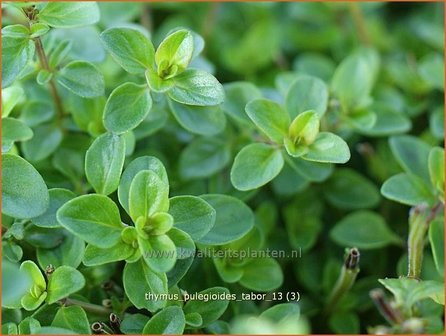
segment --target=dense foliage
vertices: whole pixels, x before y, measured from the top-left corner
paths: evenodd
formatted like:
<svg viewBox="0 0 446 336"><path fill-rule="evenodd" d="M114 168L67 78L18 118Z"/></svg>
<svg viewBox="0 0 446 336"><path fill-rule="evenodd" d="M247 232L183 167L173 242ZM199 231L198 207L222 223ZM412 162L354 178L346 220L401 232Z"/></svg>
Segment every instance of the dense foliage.
<svg viewBox="0 0 446 336"><path fill-rule="evenodd" d="M443 333L444 289L444 73L443 6L437 3L181 3L3 2L2 53L2 329L4 334L26 334L293 333Z"/></svg>

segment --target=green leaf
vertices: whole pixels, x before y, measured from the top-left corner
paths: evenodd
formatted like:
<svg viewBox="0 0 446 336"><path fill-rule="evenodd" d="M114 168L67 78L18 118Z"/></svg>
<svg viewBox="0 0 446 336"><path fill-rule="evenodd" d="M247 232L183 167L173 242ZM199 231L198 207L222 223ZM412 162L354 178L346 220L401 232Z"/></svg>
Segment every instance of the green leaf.
<svg viewBox="0 0 446 336"><path fill-rule="evenodd" d="M85 177L85 153L91 143L90 138L79 133L68 136L64 141L59 149L55 153L51 161L52 164L56 171L60 172L64 177L69 179L75 186L75 188L79 188L83 185ZM76 144L74 148L70 148L70 144ZM82 183L80 183L81 179Z"/></svg>
<svg viewBox="0 0 446 336"><path fill-rule="evenodd" d="M443 75L445 70L444 65L444 60L441 54L431 53L422 58L419 67L419 72L422 78L427 82L434 88L440 90L444 90L444 80Z"/></svg>
<svg viewBox="0 0 446 336"><path fill-rule="evenodd" d="M137 242L138 230L133 226L127 226L122 230L121 234L121 238L122 242L126 242L125 243L130 245L136 249L138 247ZM132 258L137 256L138 254L140 257L140 253L137 252L140 250L137 250ZM140 259L138 258L139 259L135 259L134 261Z"/></svg>
<svg viewBox="0 0 446 336"><path fill-rule="evenodd" d="M55 267L58 267L63 265L70 266L76 269L80 264L84 256L85 244L83 240L67 232L66 232L61 243L55 247L51 248L37 248L37 259L42 269L46 267L51 264Z"/></svg>
<svg viewBox="0 0 446 336"><path fill-rule="evenodd" d="M294 157L299 157L309 152L308 146L314 143L319 133L320 124L320 120L315 111L307 111L300 114L294 119L289 127L288 136L285 140L284 144L288 154Z"/></svg>
<svg viewBox="0 0 446 336"><path fill-rule="evenodd" d="M157 106L152 106L150 112L144 120L133 131L136 140L138 141L151 135L155 133L166 125L169 116L167 112L165 107L159 105Z"/></svg>
<svg viewBox="0 0 446 336"><path fill-rule="evenodd" d="M85 169L87 180L93 187L97 193L108 195L117 189L119 184L125 157L125 143L123 137L109 133L105 133L97 138L95 140L87 151L85 159Z"/></svg>
<svg viewBox="0 0 446 336"><path fill-rule="evenodd" d="M107 248L116 244L120 239L120 235L123 228L120 217L119 210L115 203L105 195L90 194L77 197L64 204L57 212L57 219L61 225L69 231L91 244L103 248Z"/></svg>
<svg viewBox="0 0 446 336"><path fill-rule="evenodd" d="M223 245L236 240L242 237L250 231L254 225L254 215L251 209L241 201L234 197L226 195L211 194L200 196L216 210L216 217L215 224L207 234L198 241L203 244L212 245Z"/></svg>
<svg viewBox="0 0 446 336"><path fill-rule="evenodd" d="M2 28L2 37L24 38L29 38L30 34L30 31L28 27L24 25L20 24L15 24L13 25L8 25Z"/></svg>
<svg viewBox="0 0 446 336"><path fill-rule="evenodd" d="M167 274L169 288L171 288L177 284L185 275L191 266L194 260L196 248L194 243L191 237L185 232L174 227L167 234L172 241L175 245L176 249L177 260L173 268Z"/></svg>
<svg viewBox="0 0 446 336"><path fill-rule="evenodd" d="M125 144L125 156L127 157L133 154L135 150L137 140L133 131L129 131L127 132L122 134Z"/></svg>
<svg viewBox="0 0 446 336"><path fill-rule="evenodd" d="M345 168L336 170L327 182L327 184L323 191L326 198L333 205L341 209L349 209L349 210L365 208L373 208L380 202L380 195L376 186L370 181L352 169Z"/></svg>
<svg viewBox="0 0 446 336"><path fill-rule="evenodd" d="M96 66L91 63L83 61L73 61L62 68L58 73L56 77L57 81L68 90L77 95L84 98L91 98L101 96L103 95L105 86L104 81L104 77L96 67Z"/></svg>
<svg viewBox="0 0 446 336"><path fill-rule="evenodd" d="M49 60L48 60L50 68L54 68L60 64L67 56L71 50L73 45L72 41L68 40L64 40L59 43L51 53L49 56Z"/></svg>
<svg viewBox="0 0 446 336"><path fill-rule="evenodd" d="M245 191L258 188L268 183L278 175L282 169L284 164L284 160L281 151L267 144L255 143L244 147L236 156L231 171L231 181L236 189Z"/></svg>
<svg viewBox="0 0 446 336"><path fill-rule="evenodd" d="M118 134L124 133L137 127L147 116L152 106L152 98L146 85L137 85L133 83L124 83L112 91L106 103L103 118L105 128L109 131Z"/></svg>
<svg viewBox="0 0 446 336"><path fill-rule="evenodd" d="M258 251L262 246L264 242L264 235L262 230L258 227L254 226L248 233L241 238L226 245L223 247L229 250L238 251L240 252L245 251L247 256L252 251ZM235 265L241 265L246 263L244 262L250 259L242 256L238 258L230 258L231 263Z"/></svg>
<svg viewBox="0 0 446 336"><path fill-rule="evenodd" d="M194 48L192 35L188 30L181 29L171 34L164 39L156 50L155 59L158 69L158 74L161 78L166 79L171 78L179 74L185 70L191 61Z"/></svg>
<svg viewBox="0 0 446 336"><path fill-rule="evenodd" d="M2 220L4 223L6 229L7 227L7 232L5 233L4 238L8 239L12 237L18 240L22 240L24 238L26 230L24 230L29 228L24 226L24 221L15 221L14 218L10 217L6 215L2 214Z"/></svg>
<svg viewBox="0 0 446 336"><path fill-rule="evenodd" d="M189 131L196 134L207 136L215 135L223 131L226 125L226 119L224 113L219 106L200 106L184 105L171 100L169 100L169 106L174 116L180 125Z"/></svg>
<svg viewBox="0 0 446 336"><path fill-rule="evenodd" d="M12 118L2 118L2 150L3 152L5 147L11 147L15 141L25 141L30 139L33 135L33 131L29 127L19 120Z"/></svg>
<svg viewBox="0 0 446 336"><path fill-rule="evenodd" d="M249 78L255 74L260 73L272 65L275 56L279 53L281 30L278 25L276 19L272 16L271 7L265 8L264 15L260 21L253 18L249 19L249 26L243 27L239 26L239 20L244 20L243 15L244 11L240 11L241 16L236 17L232 16L233 20L227 22L228 26L233 33L229 35L226 28L221 27L217 39L221 45L225 46L218 51L220 57L219 58L226 66L230 70L237 73L241 78L245 76Z"/></svg>
<svg viewBox="0 0 446 336"><path fill-rule="evenodd" d="M3 291L2 300L2 308L21 308L21 298L26 295L32 285L32 277L25 272L21 272L19 268L16 264L11 262L7 260L2 260L2 287ZM5 315L3 315L3 319L5 319Z"/></svg>
<svg viewBox="0 0 446 336"><path fill-rule="evenodd" d="M196 248L194 242L189 234L186 232L177 228L173 227L167 232L167 236L172 240L176 247L176 251L177 251L176 255L178 260L184 260L189 258L194 257Z"/></svg>
<svg viewBox="0 0 446 336"><path fill-rule="evenodd" d="M148 322L150 318L148 316L140 314L126 314L121 322L120 329L124 334L141 334L144 327L147 322Z"/></svg>
<svg viewBox="0 0 446 336"><path fill-rule="evenodd" d="M132 246L120 240L118 243L108 248L100 248L93 245L88 245L85 250L85 254L83 262L86 266L96 266L114 262L128 259L135 254L135 248Z"/></svg>
<svg viewBox="0 0 446 336"><path fill-rule="evenodd" d="M47 24L52 27L61 28L69 28L94 24L99 21L100 17L99 8L95 2L62 2L58 3L49 3L38 13L37 17L39 21Z"/></svg>
<svg viewBox="0 0 446 336"><path fill-rule="evenodd" d="M302 176L294 171L285 160L285 164L282 170L276 178L272 182L272 187L274 191L277 195L285 196L289 196L304 190L309 184L307 180Z"/></svg>
<svg viewBox="0 0 446 336"><path fill-rule="evenodd" d="M27 260L22 263L20 267L20 271L30 278L32 281L33 285L38 287L41 292L45 291L46 287L46 282L44 276L43 276L41 271L38 267L33 261Z"/></svg>
<svg viewBox="0 0 446 336"><path fill-rule="evenodd" d="M3 255L4 257L12 262L18 262L22 259L23 255L23 249L12 241L2 241L2 247Z"/></svg>
<svg viewBox="0 0 446 336"><path fill-rule="evenodd" d="M184 330L185 326L185 319L184 314L181 308L177 306L170 306L165 308L153 316L149 321L144 327L142 334L154 335L155 334L182 334Z"/></svg>
<svg viewBox="0 0 446 336"><path fill-rule="evenodd" d="M158 74L154 68L149 68L145 73L146 80L149 87L153 92L160 93L165 93L169 90L173 88L174 84L174 80L172 78L166 79L161 78Z"/></svg>
<svg viewBox="0 0 446 336"><path fill-rule="evenodd" d="M157 235L166 233L173 225L173 217L165 212L156 212L150 216L146 215L142 215L134 220L136 231L142 238L148 239L150 235ZM145 202L145 196L142 197L144 198L140 203L141 207L141 212L148 210L144 204ZM135 204L140 201L139 199ZM134 198L137 199L137 197Z"/></svg>
<svg viewBox="0 0 446 336"><path fill-rule="evenodd" d="M17 86L10 86L12 87L3 88L2 91L2 99L1 104L2 114L2 118L8 117L11 112L16 105L17 104L24 98L25 93L23 89L21 87ZM3 66L5 66L4 63ZM23 110L22 113L23 115Z"/></svg>
<svg viewBox="0 0 446 336"><path fill-rule="evenodd" d="M443 139L444 137L444 106L440 106L436 108L430 116L429 120L429 124L431 131L435 137L439 139Z"/></svg>
<svg viewBox="0 0 446 336"><path fill-rule="evenodd" d="M141 171L148 170L152 171L156 173L163 183L168 186L169 183L165 167L160 160L155 157L151 156L141 156L130 163L123 172L118 190L118 197L121 204L124 209L129 213L129 193L131 184L136 175Z"/></svg>
<svg viewBox="0 0 446 336"><path fill-rule="evenodd" d="M43 85L48 84L48 83L53 77L53 73L49 72L48 70L42 69L38 72L38 74L36 80L39 85Z"/></svg>
<svg viewBox="0 0 446 336"><path fill-rule="evenodd" d="M147 264L154 272L163 273L167 272L172 269L175 263L177 255L176 254L176 247L172 240L171 240L169 236L162 234L163 235L149 236L148 239L138 235L138 241L141 252L143 258Z"/></svg>
<svg viewBox="0 0 446 336"><path fill-rule="evenodd" d="M151 216L146 218L142 216L137 219L136 224L136 229L139 234L146 239L150 236L155 236L162 235L168 232L173 226L174 219L171 215L165 212L157 212Z"/></svg>
<svg viewBox="0 0 446 336"><path fill-rule="evenodd" d="M47 335L52 334L59 335L64 334L71 335L76 334L74 331L63 328L53 327L42 327L35 331L35 334Z"/></svg>
<svg viewBox="0 0 446 336"><path fill-rule="evenodd" d="M79 306L62 306L57 312L51 325L52 327L56 327L68 329L80 334L91 334L90 324L87 315L83 309Z"/></svg>
<svg viewBox="0 0 446 336"><path fill-rule="evenodd" d="M124 27L118 28L110 28L101 33L100 38L108 52L110 52L115 61L124 68L124 70L132 74L140 74L144 73L146 69L154 66L155 51L153 46L146 36L136 29Z"/></svg>
<svg viewBox="0 0 446 336"><path fill-rule="evenodd" d="M1 327L1 331L3 335L17 335L18 333L19 332L16 324L12 322L5 322L7 323L3 323Z"/></svg>
<svg viewBox="0 0 446 336"><path fill-rule="evenodd" d="M2 88L10 86L27 66L33 58L35 49L34 44L30 39L22 37L20 38L8 36L2 36Z"/></svg>
<svg viewBox="0 0 446 336"><path fill-rule="evenodd" d="M295 197L294 201L284 208L283 214L286 230L291 247L298 250L302 249L304 251L309 250L316 242L323 227L322 216L322 208L321 203L315 193L307 192Z"/></svg>
<svg viewBox="0 0 446 336"><path fill-rule="evenodd" d="M445 169L445 156L444 149L440 147L434 147L430 152L428 160L429 173L431 182L434 187L440 196L441 200L444 200Z"/></svg>
<svg viewBox="0 0 446 336"><path fill-rule="evenodd" d="M31 36L29 37L34 38L39 37L45 35L49 30L50 29L48 25L44 24L45 23L35 22L37 23L33 23L30 30L31 32Z"/></svg>
<svg viewBox="0 0 446 336"><path fill-rule="evenodd" d="M221 106L225 113L226 113L238 122L245 124L250 125L251 123L245 112L245 107L251 100L256 99L262 98L262 93L255 85L250 82L232 82L223 85L225 93L225 100Z"/></svg>
<svg viewBox="0 0 446 336"><path fill-rule="evenodd" d="M395 158L403 169L408 173L414 174L428 182L430 181L428 167L428 158L431 147L414 136L404 135L399 136L394 136L389 139L390 147Z"/></svg>
<svg viewBox="0 0 446 336"><path fill-rule="evenodd" d="M61 227L57 220L56 215L59 208L64 204L75 197L77 196L69 190L60 188L49 189L49 206L45 213L37 217L32 219L32 223L36 225L41 227L54 228Z"/></svg>
<svg viewBox="0 0 446 336"><path fill-rule="evenodd" d="M369 109L361 109L354 112L350 114L346 118L346 124L350 126L359 132L366 132L371 129L375 125L377 120L377 116L375 112Z"/></svg>
<svg viewBox="0 0 446 336"><path fill-rule="evenodd" d="M429 239L435 264L438 271L440 275L444 276L444 218L440 217L432 221L429 226Z"/></svg>
<svg viewBox="0 0 446 336"><path fill-rule="evenodd" d="M46 300L47 303L50 304L54 303L63 298L67 297L72 294L82 289L85 285L85 280L83 276L80 272L73 268L68 266L60 266L53 272L49 278L47 291L48 293Z"/></svg>
<svg viewBox="0 0 446 336"><path fill-rule="evenodd" d="M332 173L334 169L334 165L327 163L322 163L310 161L303 160L300 158L294 158L289 156L285 156L286 162L299 176L302 176L305 180L317 182L321 182L327 179Z"/></svg>
<svg viewBox="0 0 446 336"><path fill-rule="evenodd" d="M234 283L239 281L242 277L244 272L242 266L238 265L234 265L230 263L224 258L213 258L213 260L214 264L219 276L221 277L221 279L227 283Z"/></svg>
<svg viewBox="0 0 446 336"><path fill-rule="evenodd" d="M361 210L352 213L344 217L341 221L337 222L330 232L330 236L338 245L343 246L356 247L360 249L374 249L383 247L394 243L398 243L402 240L391 231L384 220L381 216L371 211Z"/></svg>
<svg viewBox="0 0 446 336"><path fill-rule="evenodd" d="M430 281L423 281L418 283L416 287L412 292L410 296L409 295L408 305L411 306L420 301L426 298L430 298L437 303L444 306L444 282Z"/></svg>
<svg viewBox="0 0 446 336"><path fill-rule="evenodd" d="M126 263L123 275L123 281L125 292L130 301L136 308L141 309L145 308L151 312L154 312L165 306L166 300L161 299L155 300L147 300L145 297L145 293L150 294L168 294L167 283L167 278L165 273L156 273L148 267L142 259L134 263Z"/></svg>
<svg viewBox="0 0 446 336"><path fill-rule="evenodd" d="M174 83L174 87L167 92L168 96L172 99L182 104L198 106L212 106L221 104L224 100L224 91L222 86L215 77L208 73L201 70L188 69L173 78Z"/></svg>
<svg viewBox="0 0 446 336"><path fill-rule="evenodd" d="M375 136L387 136L394 135L400 133L404 133L410 130L412 126L410 119L406 117L403 113L398 112L383 105L379 104L374 104L371 108L376 118L372 126L368 128L362 128L358 129L359 133L366 135Z"/></svg>
<svg viewBox="0 0 446 336"><path fill-rule="evenodd" d="M46 102L38 101L31 101L24 106L21 112L20 119L22 121L30 127L34 127L39 125L45 122L50 120L54 115L54 110L51 104Z"/></svg>
<svg viewBox="0 0 446 336"><path fill-rule="evenodd" d="M203 37L199 34L193 31L188 31L192 34L193 40L193 51L192 60L197 59L195 58L200 57L200 55L203 51L205 47L205 41ZM173 29L174 32L177 29Z"/></svg>
<svg viewBox="0 0 446 336"><path fill-rule="evenodd" d="M436 302L437 295L444 297L444 284L436 281L421 281L409 278L402 278L398 279L379 279L378 281L394 294L395 298L397 304L402 306L409 311L414 304L424 299L431 298Z"/></svg>
<svg viewBox="0 0 446 336"><path fill-rule="evenodd" d="M149 170L145 171L140 171L134 178L130 186L129 195L129 212L131 217L134 222L141 216L144 218L150 217L159 212L167 212L169 208L169 200L168 196L169 190L169 186L164 183L155 172Z"/></svg>
<svg viewBox="0 0 446 336"><path fill-rule="evenodd" d="M205 327L211 323L217 320L226 310L230 301L226 298L231 294L227 288L219 287L214 287L202 291L197 294L200 295L220 295L223 299L205 301L197 300L191 300L186 303L183 309L185 315L192 313L197 313L201 315L202 319L202 323L199 328Z"/></svg>
<svg viewBox="0 0 446 336"><path fill-rule="evenodd" d="M194 312L187 314L185 317L185 321L187 325L187 326L197 328L195 327L199 327L203 322L202 323L202 318L200 314Z"/></svg>
<svg viewBox="0 0 446 336"><path fill-rule="evenodd" d="M28 243L35 247L40 248L53 248L59 245L64 238L64 228L50 228L52 229L38 227L34 225L28 225L24 230L24 235L23 239Z"/></svg>
<svg viewBox="0 0 446 336"><path fill-rule="evenodd" d="M244 271L242 278L240 280L240 284L245 287L249 289L261 292L265 292L273 290L278 288L282 285L283 281L283 273L281 268L279 264L275 259L267 257L267 258L254 259L243 267Z"/></svg>
<svg viewBox="0 0 446 336"><path fill-rule="evenodd" d="M306 52L300 54L293 64L293 69L298 73L314 76L322 79L326 81L331 78L335 69L335 64L331 58L327 55L319 53L310 52Z"/></svg>
<svg viewBox="0 0 446 336"><path fill-rule="evenodd" d="M377 70L377 54L373 51L369 51L369 56L364 53L356 52L345 59L337 68L333 76L331 84L331 88L337 98L339 99L344 111L351 111L363 107L368 104L370 97L370 92L373 86Z"/></svg>
<svg viewBox="0 0 446 336"><path fill-rule="evenodd" d="M43 293L36 297L30 294L29 293L22 297L21 302L23 308L28 311L32 311L38 309L45 300L47 296L47 292L43 292Z"/></svg>
<svg viewBox="0 0 446 336"><path fill-rule="evenodd" d="M45 159L53 153L59 146L62 141L63 135L61 129L56 125L52 123L50 124L42 124L37 126L34 130L34 135L30 140L23 143L22 148L25 158L31 161L40 161Z"/></svg>
<svg viewBox="0 0 446 336"><path fill-rule="evenodd" d="M381 188L381 193L387 198L403 204L415 206L424 202L433 203L435 199L430 189L423 180L415 175L403 173L401 173L391 177L385 181Z"/></svg>
<svg viewBox="0 0 446 336"><path fill-rule="evenodd" d="M351 312L336 312L330 316L329 321L329 325L332 331L338 334L358 334L360 331L360 323L359 319L357 315Z"/></svg>
<svg viewBox="0 0 446 336"><path fill-rule="evenodd" d="M245 110L249 117L261 131L267 135L272 140L279 144L283 143L283 138L287 135L290 119L288 114L278 103L265 99L256 99L251 101L246 105Z"/></svg>
<svg viewBox="0 0 446 336"><path fill-rule="evenodd" d="M7 154L2 154L2 213L15 218L31 218L36 217L44 213L49 206L49 196L47 188L43 179L36 169L32 165L22 158L18 156Z"/></svg>
<svg viewBox="0 0 446 336"><path fill-rule="evenodd" d="M320 119L324 115L328 104L328 89L324 82L318 78L304 75L297 78L290 87L286 96L286 108L292 119L301 113L310 110L314 110Z"/></svg>
<svg viewBox="0 0 446 336"><path fill-rule="evenodd" d="M282 304L277 304L269 308L261 313L259 317L268 319L276 323L286 320L291 319L298 320L300 316L300 310L299 305L292 303L280 303Z"/></svg>
<svg viewBox="0 0 446 336"><path fill-rule="evenodd" d="M35 334L37 330L41 328L41 325L39 321L34 318L30 316L21 321L18 327L19 328L18 332L20 333L18 334Z"/></svg>
<svg viewBox="0 0 446 336"><path fill-rule="evenodd" d="M284 96L285 98L291 86L300 76L300 75L293 72L287 71L288 72L279 73L276 77L274 83L275 81L275 86L279 92L281 97L282 101Z"/></svg>
<svg viewBox="0 0 446 336"><path fill-rule="evenodd" d="M216 211L205 201L199 197L191 196L178 196L170 199L170 204L169 213L174 217L174 225L175 227L184 231L190 235L193 240L198 240L205 236L212 228L214 226L216 218Z"/></svg>
<svg viewBox="0 0 446 336"><path fill-rule="evenodd" d="M350 158L350 151L348 146L346 142L340 137L332 133L322 132L318 134L318 135L314 143L310 145L308 153L305 154L301 157L306 160L318 162L333 163L346 163Z"/></svg>
<svg viewBox="0 0 446 336"><path fill-rule="evenodd" d="M229 147L227 143L220 139L208 137L198 138L190 143L182 152L179 159L179 172L184 179L195 179L208 177L216 173L222 169L228 164L231 155Z"/></svg>

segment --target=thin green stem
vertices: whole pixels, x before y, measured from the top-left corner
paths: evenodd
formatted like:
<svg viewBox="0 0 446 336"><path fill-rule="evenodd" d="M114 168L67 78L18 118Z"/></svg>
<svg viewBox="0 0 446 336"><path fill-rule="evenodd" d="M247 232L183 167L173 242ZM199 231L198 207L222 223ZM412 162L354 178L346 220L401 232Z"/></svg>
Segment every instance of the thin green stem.
<svg viewBox="0 0 446 336"><path fill-rule="evenodd" d="M49 79L49 87L52 98L57 111L58 118L57 121L60 124L65 114L64 111L61 98L57 89L56 84L54 78ZM49 65L48 59L44 50L42 42L40 37L34 38L35 47L38 59L42 68L50 73L53 71ZM25 15L28 19L28 24L30 28L32 23L36 20L36 15L38 12L34 5L29 7L25 8L24 7L23 11Z"/></svg>
<svg viewBox="0 0 446 336"><path fill-rule="evenodd" d="M87 311L100 315L108 315L113 312L109 309L105 307L99 305L93 304L78 300L69 298L67 298L61 301L62 304L66 306L71 306L75 305L79 306L83 308Z"/></svg>
<svg viewBox="0 0 446 336"><path fill-rule="evenodd" d="M358 33L359 38L362 43L366 45L370 45L370 39L367 31L365 19L359 4L355 2L350 2L349 5L350 13L354 22L355 27Z"/></svg>
<svg viewBox="0 0 446 336"><path fill-rule="evenodd" d="M341 269L341 272L334 287L333 288L328 298L325 308L325 313L328 314L332 312L340 300L350 289L354 283L359 272L359 260L360 254L358 249L353 248L348 251L347 256L343 265Z"/></svg>
<svg viewBox="0 0 446 336"><path fill-rule="evenodd" d="M421 271L423 258L424 240L427 230L426 222L424 213L420 213L418 209L415 209L411 217L409 224L410 227L408 239L408 272L407 276L411 278L420 278Z"/></svg>
<svg viewBox="0 0 446 336"><path fill-rule="evenodd" d="M201 34L205 41L207 40L210 35L211 35L214 28L215 22L216 24L216 19L221 3L219 2L212 2L209 4L209 8L202 25Z"/></svg>
<svg viewBox="0 0 446 336"><path fill-rule="evenodd" d="M145 2L142 6L140 20L142 25L150 32L154 31L153 30L153 22L151 10L150 5L146 3Z"/></svg>
<svg viewBox="0 0 446 336"><path fill-rule="evenodd" d="M61 121L65 114L63 108L62 101L57 89L56 84L52 77L49 82L49 86L50 92L58 114L59 121ZM49 66L48 60L44 50L42 42L39 36L34 39L36 50L37 55L42 68L51 73L51 69Z"/></svg>
<svg viewBox="0 0 446 336"><path fill-rule="evenodd" d="M425 239L430 222L432 221L443 208L443 204L440 202L430 209L424 204L419 205L411 209L409 220L409 231L407 247L408 249L408 273L407 277L412 278L419 279L421 275L422 266L424 249Z"/></svg>

